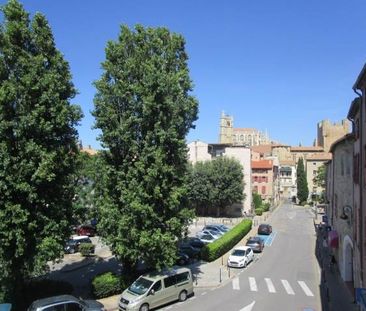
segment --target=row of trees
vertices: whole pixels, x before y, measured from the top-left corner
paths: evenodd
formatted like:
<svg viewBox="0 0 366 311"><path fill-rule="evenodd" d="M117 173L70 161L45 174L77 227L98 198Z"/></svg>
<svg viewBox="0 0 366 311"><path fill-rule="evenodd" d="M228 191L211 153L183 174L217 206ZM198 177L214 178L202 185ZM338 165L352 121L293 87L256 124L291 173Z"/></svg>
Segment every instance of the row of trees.
<svg viewBox="0 0 366 311"><path fill-rule="evenodd" d="M2 10L4 16L0 34L0 261L0 301L12 301L15 309L24 309L20 297L25 279L45 271L47 262L62 257L64 242L70 234L70 227L74 220L85 220L86 207L99 216L99 232L128 272L132 273L138 260L142 259L155 268L174 264L176 253L176 240L181 236L194 214L188 205L189 179L185 138L197 118L198 102L191 94L192 85L187 64L188 58L183 37L164 28L145 28L137 25L133 31L123 25L117 40L107 43L106 58L102 64L103 72L101 78L95 82L96 92L94 103L95 127L101 130L100 141L104 150L96 158L78 155L76 126L82 117L81 108L70 103L76 93L68 64L55 46L52 32L45 17L38 12L32 19L17 0L9 0Z"/></svg>

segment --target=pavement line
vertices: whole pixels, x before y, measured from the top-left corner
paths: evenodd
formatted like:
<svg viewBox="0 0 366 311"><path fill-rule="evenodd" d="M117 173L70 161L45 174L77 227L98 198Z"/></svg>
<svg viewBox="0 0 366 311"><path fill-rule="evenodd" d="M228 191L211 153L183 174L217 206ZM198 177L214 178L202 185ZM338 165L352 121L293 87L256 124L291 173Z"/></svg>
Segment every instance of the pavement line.
<svg viewBox="0 0 366 311"><path fill-rule="evenodd" d="M206 293L207 295L207 292L203 292L202 294L201 292L201 296L205 295Z"/></svg>
<svg viewBox="0 0 366 311"><path fill-rule="evenodd" d="M281 280L282 283L286 291L289 295L295 295L295 294L292 288L287 280Z"/></svg>
<svg viewBox="0 0 366 311"><path fill-rule="evenodd" d="M272 279L266 278L265 277L265 281L267 285L268 289L269 292L271 293L275 293L276 291L274 286L271 280Z"/></svg>
<svg viewBox="0 0 366 311"><path fill-rule="evenodd" d="M267 245L270 246L271 246L277 234L277 232L276 230L273 234L273 235L269 244Z"/></svg>
<svg viewBox="0 0 366 311"><path fill-rule="evenodd" d="M233 289L236 290L240 290L239 279L240 278L236 277L232 280Z"/></svg>
<svg viewBox="0 0 366 311"><path fill-rule="evenodd" d="M307 296L314 296L314 295L304 281L298 281L299 284Z"/></svg>
<svg viewBox="0 0 366 311"><path fill-rule="evenodd" d="M253 277L249 277L249 283L251 291L258 291L258 290L255 278Z"/></svg>

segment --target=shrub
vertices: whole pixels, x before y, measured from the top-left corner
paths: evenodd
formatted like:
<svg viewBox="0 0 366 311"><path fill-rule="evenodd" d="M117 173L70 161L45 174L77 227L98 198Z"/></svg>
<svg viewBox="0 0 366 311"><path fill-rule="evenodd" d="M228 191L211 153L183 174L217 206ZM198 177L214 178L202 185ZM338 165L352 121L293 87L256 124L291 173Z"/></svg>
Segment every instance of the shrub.
<svg viewBox="0 0 366 311"><path fill-rule="evenodd" d="M111 272L107 272L97 276L93 279L92 284L92 288L94 296L99 299L99 298L103 298L117 294L121 293L122 289L122 285L121 283L120 276L115 275Z"/></svg>
<svg viewBox="0 0 366 311"><path fill-rule="evenodd" d="M27 306L31 304L35 300L57 295L66 294L72 294L73 290L73 286L69 283L65 281L60 281L45 279L33 279L25 283L24 292L24 301Z"/></svg>
<svg viewBox="0 0 366 311"><path fill-rule="evenodd" d="M79 246L79 250L82 256L88 256L95 252L94 251L95 246L91 243L81 243Z"/></svg>
<svg viewBox="0 0 366 311"><path fill-rule="evenodd" d="M255 214L259 216L261 216L263 213L263 209L261 208L257 208L259 209L255 209Z"/></svg>
<svg viewBox="0 0 366 311"><path fill-rule="evenodd" d="M264 212L270 211L269 210L271 205L269 204L271 203L266 202L268 203L263 204L262 208Z"/></svg>
<svg viewBox="0 0 366 311"><path fill-rule="evenodd" d="M237 243L241 241L244 236L249 232L252 226L252 220L245 219L233 228L228 232L223 235L223 236L212 243L204 246L201 251L201 258L206 261L210 262L215 260L233 248Z"/></svg>

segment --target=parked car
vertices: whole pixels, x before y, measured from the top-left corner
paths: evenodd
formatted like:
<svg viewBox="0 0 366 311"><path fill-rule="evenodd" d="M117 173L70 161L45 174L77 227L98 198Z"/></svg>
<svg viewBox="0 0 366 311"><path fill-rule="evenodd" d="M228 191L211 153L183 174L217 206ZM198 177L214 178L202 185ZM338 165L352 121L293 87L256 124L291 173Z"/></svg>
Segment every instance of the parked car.
<svg viewBox="0 0 366 311"><path fill-rule="evenodd" d="M272 226L268 224L260 224L258 228L258 234L266 235L270 235L272 232Z"/></svg>
<svg viewBox="0 0 366 311"><path fill-rule="evenodd" d="M199 232L195 235L199 238L201 237L199 236L205 235L207 234L212 236L215 239L221 238L222 234L220 234L211 230L203 230Z"/></svg>
<svg viewBox="0 0 366 311"><path fill-rule="evenodd" d="M188 237L186 238L181 242L189 244L194 247L197 248L201 248L205 245L199 238L195 237Z"/></svg>
<svg viewBox="0 0 366 311"><path fill-rule="evenodd" d="M94 226L85 224L83 225L81 225L76 228L76 234L80 236L87 236L91 237L95 236L96 232L96 228Z"/></svg>
<svg viewBox="0 0 366 311"><path fill-rule="evenodd" d="M147 311L176 300L185 301L187 297L193 294L193 277L190 269L183 267L162 272L154 272L142 275L126 289L123 292L120 298L119 305L119 311L131 311L133 310Z"/></svg>
<svg viewBox="0 0 366 311"><path fill-rule="evenodd" d="M203 234L199 236L200 241L204 243L204 244L208 244L214 242L216 240L212 235L208 234Z"/></svg>
<svg viewBox="0 0 366 311"><path fill-rule="evenodd" d="M251 237L247 240L246 245L253 249L254 252L262 252L264 247L264 242L262 238L258 237Z"/></svg>
<svg viewBox="0 0 366 311"><path fill-rule="evenodd" d="M64 248L65 253L72 254L73 254L79 251L79 248L80 244L85 243L92 243L91 239L87 236L77 236L70 238L66 243L66 244ZM94 253L94 249L92 249L92 253Z"/></svg>
<svg viewBox="0 0 366 311"><path fill-rule="evenodd" d="M194 258L198 259L199 258L201 249L193 247L192 245L185 243L180 243L178 247L179 251L186 254L191 258L193 259Z"/></svg>
<svg viewBox="0 0 366 311"><path fill-rule="evenodd" d="M210 224L208 225L207 225L203 228L212 229L218 231L219 231L224 234L225 233L229 231L231 229L229 228L225 225L221 224Z"/></svg>
<svg viewBox="0 0 366 311"><path fill-rule="evenodd" d="M228 267L243 267L245 268L252 260L253 262L254 255L253 251L250 247L246 246L241 246L234 248L234 249L228 259L227 264Z"/></svg>
<svg viewBox="0 0 366 311"><path fill-rule="evenodd" d="M85 311L105 311L104 307L100 302L93 300L82 300L75 297L71 295L58 295L60 296L55 296L37 300L33 302L27 310L30 311L52 311L56 310Z"/></svg>
<svg viewBox="0 0 366 311"><path fill-rule="evenodd" d="M186 254L184 252L178 251L177 255L178 257L176 263L177 264L181 266L189 264L190 261L190 257Z"/></svg>

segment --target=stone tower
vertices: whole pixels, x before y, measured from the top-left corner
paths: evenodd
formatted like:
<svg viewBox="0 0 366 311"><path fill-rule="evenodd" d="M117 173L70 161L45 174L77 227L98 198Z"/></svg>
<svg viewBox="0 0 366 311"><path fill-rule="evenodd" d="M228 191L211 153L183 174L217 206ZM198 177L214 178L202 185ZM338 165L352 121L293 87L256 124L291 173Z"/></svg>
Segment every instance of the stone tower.
<svg viewBox="0 0 366 311"><path fill-rule="evenodd" d="M317 130L317 145L323 147L325 152L329 152L331 145L337 140L345 135L349 133L350 129L349 121L347 119L343 119L340 123L332 123L328 120L323 120L318 123Z"/></svg>
<svg viewBox="0 0 366 311"><path fill-rule="evenodd" d="M233 142L233 117L225 114L224 112L221 113L220 122L220 128L219 139L219 143L232 144Z"/></svg>

